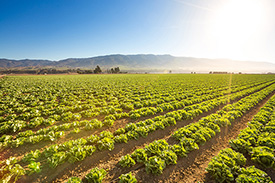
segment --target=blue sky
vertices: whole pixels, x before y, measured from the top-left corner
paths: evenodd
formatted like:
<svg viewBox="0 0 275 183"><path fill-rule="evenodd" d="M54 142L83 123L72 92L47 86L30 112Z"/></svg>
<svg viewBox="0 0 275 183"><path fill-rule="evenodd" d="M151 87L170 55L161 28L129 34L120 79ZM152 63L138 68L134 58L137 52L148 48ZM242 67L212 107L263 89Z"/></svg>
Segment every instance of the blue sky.
<svg viewBox="0 0 275 183"><path fill-rule="evenodd" d="M112 54L170 54L176 56L185 56L211 58L228 58L241 60L264 61L275 62L275 4L273 0L261 0L260 5L258 0L226 0L222 1L216 0L0 0L0 58L21 59L27 58L32 59L43 59L58 60L68 58L81 58Z"/></svg>

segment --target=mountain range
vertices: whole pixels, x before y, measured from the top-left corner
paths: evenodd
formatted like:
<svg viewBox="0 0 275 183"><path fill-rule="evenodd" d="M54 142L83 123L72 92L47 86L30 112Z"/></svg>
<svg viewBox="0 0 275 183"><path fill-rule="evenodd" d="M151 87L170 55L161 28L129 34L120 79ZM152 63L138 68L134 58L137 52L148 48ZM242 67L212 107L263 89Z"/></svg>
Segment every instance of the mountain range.
<svg viewBox="0 0 275 183"><path fill-rule="evenodd" d="M238 72L250 72L254 73L271 72L275 72L275 64L267 62L240 61L225 59L208 59L204 58L184 57L176 57L169 55L137 54L139 55L122 55L119 54L115 55L110 55L87 58L70 58L62 60L57 61L43 60L36 60L26 59L22 60L0 59L0 68L4 69L13 68L26 68L30 67L41 68L69 68L94 69L98 65L103 69L109 69L115 67L120 67L120 70L145 71L167 71L171 70L177 72L204 72L215 71Z"/></svg>

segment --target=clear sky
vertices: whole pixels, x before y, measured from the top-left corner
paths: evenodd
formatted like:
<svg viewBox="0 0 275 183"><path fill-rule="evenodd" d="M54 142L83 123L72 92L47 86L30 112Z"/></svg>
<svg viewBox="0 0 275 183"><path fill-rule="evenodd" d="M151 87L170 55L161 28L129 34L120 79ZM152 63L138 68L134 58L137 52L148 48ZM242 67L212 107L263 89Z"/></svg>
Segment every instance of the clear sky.
<svg viewBox="0 0 275 183"><path fill-rule="evenodd" d="M242 60L275 62L275 0L270 0L0 0L0 58L19 59L43 59L58 60L68 58L81 58L113 54L170 54L174 56L185 56L209 58L226 58Z"/></svg>

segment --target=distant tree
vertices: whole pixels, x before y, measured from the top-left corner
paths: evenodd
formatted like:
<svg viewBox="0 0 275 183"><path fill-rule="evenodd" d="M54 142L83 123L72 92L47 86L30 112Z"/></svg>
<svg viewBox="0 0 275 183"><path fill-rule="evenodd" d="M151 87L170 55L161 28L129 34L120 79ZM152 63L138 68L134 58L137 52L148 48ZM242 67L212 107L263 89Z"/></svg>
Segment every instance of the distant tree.
<svg viewBox="0 0 275 183"><path fill-rule="evenodd" d="M102 73L102 72L101 68L97 65L97 66L94 71L95 74Z"/></svg>
<svg viewBox="0 0 275 183"><path fill-rule="evenodd" d="M119 73L120 71L119 67L115 67L114 71L116 72L114 73Z"/></svg>
<svg viewBox="0 0 275 183"><path fill-rule="evenodd" d="M112 67L111 69L111 73L114 73L114 69Z"/></svg>

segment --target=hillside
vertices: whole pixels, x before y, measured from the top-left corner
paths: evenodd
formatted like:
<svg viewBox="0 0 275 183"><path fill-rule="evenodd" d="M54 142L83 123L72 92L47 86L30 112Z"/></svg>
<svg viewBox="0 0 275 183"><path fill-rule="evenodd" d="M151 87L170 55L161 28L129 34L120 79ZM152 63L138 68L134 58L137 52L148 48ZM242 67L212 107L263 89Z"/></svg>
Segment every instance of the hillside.
<svg viewBox="0 0 275 183"><path fill-rule="evenodd" d="M112 55L102 56L87 58L70 58L58 61L40 60L32 60L28 59L22 60L18 60L0 59L0 68L13 68L36 67L73 68L77 68L94 69L98 64L102 69L107 69L113 67L119 67L123 70L172 70L180 72L188 72L192 71L201 72L217 71L240 72L275 72L275 64L264 62L238 61L223 59L207 59L203 58L181 57L176 57L169 55L164 55L141 54L137 55Z"/></svg>

